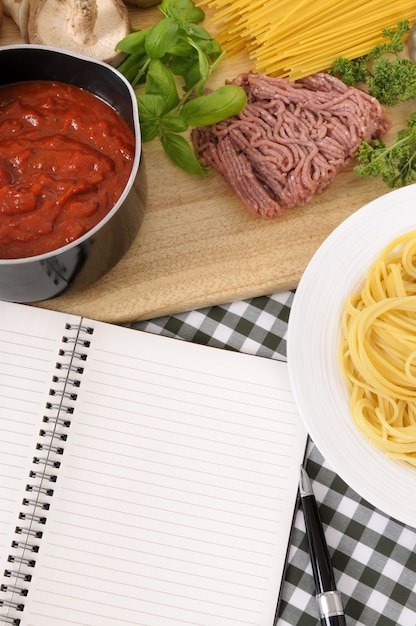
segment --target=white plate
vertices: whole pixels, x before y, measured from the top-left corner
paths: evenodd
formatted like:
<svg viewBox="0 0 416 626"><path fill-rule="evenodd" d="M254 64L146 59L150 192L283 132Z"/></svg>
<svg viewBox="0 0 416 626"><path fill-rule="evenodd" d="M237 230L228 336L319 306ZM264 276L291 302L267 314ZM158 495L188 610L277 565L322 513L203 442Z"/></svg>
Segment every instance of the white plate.
<svg viewBox="0 0 416 626"><path fill-rule="evenodd" d="M288 367L295 400L307 430L323 456L343 480L368 502L392 517L416 528L416 470L391 460L370 444L353 423L349 410L349 398L339 365L340 320L346 298L360 287L371 264L385 246L398 235L416 229L416 185L411 185L388 193L364 206L336 228L320 247L306 269L298 286L289 318L287 352ZM348 203L348 189L344 199Z"/></svg>

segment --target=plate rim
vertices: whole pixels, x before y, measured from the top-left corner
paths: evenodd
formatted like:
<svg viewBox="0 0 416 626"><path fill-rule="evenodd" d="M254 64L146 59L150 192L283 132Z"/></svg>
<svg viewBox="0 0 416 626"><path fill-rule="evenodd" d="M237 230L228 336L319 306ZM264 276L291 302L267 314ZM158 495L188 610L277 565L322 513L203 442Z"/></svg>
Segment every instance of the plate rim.
<svg viewBox="0 0 416 626"><path fill-rule="evenodd" d="M347 389L340 370L337 366L340 332L340 317L346 297L358 287L377 254L398 235L416 228L416 183L389 192L364 205L335 228L319 247L305 269L295 293L289 317L287 336L287 359L289 376L293 394L302 420L311 438L323 456L341 478L361 497L380 511L405 524L416 527L416 513L410 504L416 500L416 474L413 469L387 458L382 451L375 448L358 430L349 414ZM351 273L345 275L342 282L336 272L343 268L351 268ZM338 416L334 426L332 419L334 411ZM347 248L353 234L356 240Z"/></svg>

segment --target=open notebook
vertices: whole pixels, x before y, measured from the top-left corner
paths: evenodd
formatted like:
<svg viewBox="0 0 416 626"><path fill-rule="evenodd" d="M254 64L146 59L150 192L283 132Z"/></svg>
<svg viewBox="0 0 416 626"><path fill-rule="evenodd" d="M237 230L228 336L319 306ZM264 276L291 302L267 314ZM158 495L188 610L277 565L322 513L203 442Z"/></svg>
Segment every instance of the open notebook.
<svg viewBox="0 0 416 626"><path fill-rule="evenodd" d="M272 626L274 619L296 499L300 465L305 451L306 434L297 414L289 387L286 363L203 346L29 306L0 302L0 623L33 626Z"/></svg>

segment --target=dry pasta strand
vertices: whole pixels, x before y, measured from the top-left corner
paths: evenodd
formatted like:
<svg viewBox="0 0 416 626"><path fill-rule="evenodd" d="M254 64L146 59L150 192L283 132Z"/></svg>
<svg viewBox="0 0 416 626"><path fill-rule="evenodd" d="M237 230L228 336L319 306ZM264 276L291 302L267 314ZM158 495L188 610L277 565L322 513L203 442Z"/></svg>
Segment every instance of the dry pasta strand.
<svg viewBox="0 0 416 626"><path fill-rule="evenodd" d="M416 4L408 0L402 0L398 3L381 0L314 0L270 0L266 3L256 0L196 0L196 5L206 10L208 26L223 47L231 56L247 51L252 63L252 70L270 75L296 80L314 73L327 70L336 57L342 56L351 59L364 55L383 40L382 30L395 27L398 22L407 19L411 22L416 19Z"/></svg>

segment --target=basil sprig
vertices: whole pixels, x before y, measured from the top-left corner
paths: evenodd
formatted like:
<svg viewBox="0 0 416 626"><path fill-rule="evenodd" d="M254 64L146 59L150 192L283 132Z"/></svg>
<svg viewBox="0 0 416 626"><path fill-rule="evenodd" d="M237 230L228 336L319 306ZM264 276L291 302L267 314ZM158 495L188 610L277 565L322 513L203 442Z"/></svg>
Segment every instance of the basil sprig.
<svg viewBox="0 0 416 626"><path fill-rule="evenodd" d="M190 0L162 0L159 8L164 17L150 29L134 31L117 44L117 50L123 51L127 56L117 68L135 88L139 111L143 143L158 137L166 153L173 162L188 172L205 175L209 172L201 166L184 134L189 128L213 124L239 113L247 102L245 91L236 85L225 85L210 93L205 93L206 82L225 55L218 42L200 25L206 14Z"/></svg>

